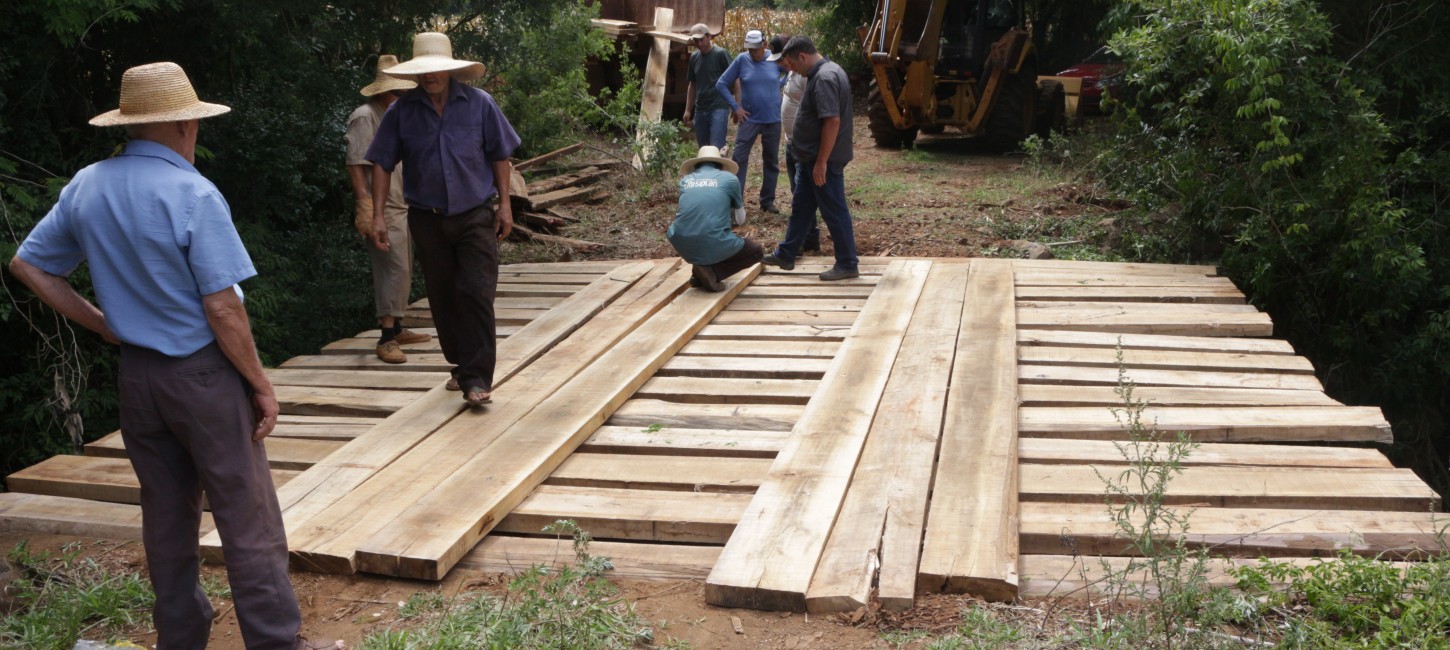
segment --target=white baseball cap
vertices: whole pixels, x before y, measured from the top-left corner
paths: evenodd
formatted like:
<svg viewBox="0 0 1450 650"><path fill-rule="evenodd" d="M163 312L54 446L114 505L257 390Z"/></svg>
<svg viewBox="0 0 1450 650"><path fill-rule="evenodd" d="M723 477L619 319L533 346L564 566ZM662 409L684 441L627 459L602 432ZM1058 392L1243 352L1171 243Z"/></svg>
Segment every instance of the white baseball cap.
<svg viewBox="0 0 1450 650"><path fill-rule="evenodd" d="M761 30L749 30L746 34L744 40L744 46L748 49L757 49L765 46L765 39Z"/></svg>

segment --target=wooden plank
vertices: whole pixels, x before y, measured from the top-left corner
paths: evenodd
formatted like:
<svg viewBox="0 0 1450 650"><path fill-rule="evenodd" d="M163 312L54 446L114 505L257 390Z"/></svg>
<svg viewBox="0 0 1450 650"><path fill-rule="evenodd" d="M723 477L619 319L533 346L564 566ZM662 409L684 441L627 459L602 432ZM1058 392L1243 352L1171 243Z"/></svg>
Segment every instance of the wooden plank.
<svg viewBox="0 0 1450 650"><path fill-rule="evenodd" d="M757 327L764 325L776 326L783 325L810 326L851 326L856 320L857 312L830 311L824 312L784 311L739 311L725 310L711 323L717 325L746 325Z"/></svg>
<svg viewBox="0 0 1450 650"><path fill-rule="evenodd" d="M866 299L862 298L797 298L793 299L777 298L737 298L727 309L727 311L832 311L859 312Z"/></svg>
<svg viewBox="0 0 1450 650"><path fill-rule="evenodd" d="M751 325L729 325L711 324L706 326L692 343L708 340L795 341L843 340L850 329L850 325L821 326L817 325L779 325L768 328L762 328Z"/></svg>
<svg viewBox="0 0 1450 650"><path fill-rule="evenodd" d="M759 264L726 281L726 289L718 294L687 289L554 392L537 408L504 431L498 438L357 548L357 564L363 570L402 577L441 579L453 565L550 474L641 385L760 272ZM510 459L507 466L500 469L498 459Z"/></svg>
<svg viewBox="0 0 1450 650"><path fill-rule="evenodd" d="M861 318L842 346L823 382L798 422L706 582L705 595L709 605L802 611L806 606L806 592L845 494L894 362L931 267L930 262L893 262L861 312Z"/></svg>
<svg viewBox="0 0 1450 650"><path fill-rule="evenodd" d="M352 388L337 388L284 385L274 385L275 395L282 412L306 415L376 415L384 417L410 404L421 395L415 391L375 390Z"/></svg>
<svg viewBox="0 0 1450 650"><path fill-rule="evenodd" d="M342 446L343 442L315 440L280 438L271 435L264 441L270 469L303 470L318 462ZM119 431L84 445L85 455L90 456L114 458L127 458L124 442Z"/></svg>
<svg viewBox="0 0 1450 650"><path fill-rule="evenodd" d="M1242 557L1295 557L1332 556L1347 548L1360 555L1398 558L1424 556L1424 550L1434 554L1440 549L1439 536L1446 524L1445 514L1426 510L1404 511L1190 507L1169 509L1165 514L1188 517L1189 525L1185 540L1191 548L1210 547L1215 554ZM1042 554L1073 553L1110 556L1130 554L1115 521L1100 504L1096 508L1074 503L1021 503L1021 542L1024 553ZM1135 515L1135 525L1142 526L1141 515Z"/></svg>
<svg viewBox="0 0 1450 650"><path fill-rule="evenodd" d="M594 540L590 543L589 552L592 556L607 558L612 566L607 576L618 578L660 580L669 579L703 579L719 555L719 547L676 544L635 543ZM577 563L571 539L521 537L490 535L461 560L457 567L491 573L521 574L535 566L558 568Z"/></svg>
<svg viewBox="0 0 1450 650"><path fill-rule="evenodd" d="M863 274L857 278L833 281L826 285L816 277L808 273L794 274L773 271L761 276L752 284L752 288L769 287L777 287L812 288L821 289L826 286L838 288L855 287L873 288L880 280L880 274Z"/></svg>
<svg viewBox="0 0 1450 650"><path fill-rule="evenodd" d="M495 309L495 316L496 324L504 326L525 325L544 314L546 310L538 309ZM408 328L435 327L430 311L408 308L405 312L403 325Z"/></svg>
<svg viewBox="0 0 1450 650"><path fill-rule="evenodd" d="M319 351L321 355L363 355L374 353L377 345L377 337L357 337L337 340L326 345ZM408 355L411 362L415 355L422 354L441 355L441 346L436 337L427 341L419 343L400 344L401 349ZM354 373L346 371L338 371L340 375L354 375ZM366 377L354 381L367 381ZM497 338L502 339L507 337L500 336Z"/></svg>
<svg viewBox="0 0 1450 650"><path fill-rule="evenodd" d="M531 296L564 298L573 294L579 287L575 285L565 285L510 283L500 283L496 290L496 295L502 297L533 297Z"/></svg>
<svg viewBox="0 0 1450 650"><path fill-rule="evenodd" d="M678 354L684 356L772 357L801 358L833 358L840 347L839 342L828 340L798 341L779 340L757 341L727 340L701 340L697 338L686 345Z"/></svg>
<svg viewBox="0 0 1450 650"><path fill-rule="evenodd" d="M674 428L727 429L743 429L773 431L790 431L800 418L804 408L800 406L768 404L687 404L648 399L631 399L618 409L606 422L610 425L645 428L657 425Z"/></svg>
<svg viewBox="0 0 1450 650"><path fill-rule="evenodd" d="M586 146L586 142L578 142L562 148L525 160L513 165L514 170L522 172L536 165L562 157L578 151L582 149Z"/></svg>
<svg viewBox="0 0 1450 650"><path fill-rule="evenodd" d="M544 195L562 189L581 186L611 174L614 171L591 166L578 170L540 180L530 185L531 192L537 195Z"/></svg>
<svg viewBox="0 0 1450 650"><path fill-rule="evenodd" d="M1121 302L1194 303L1243 304L1246 298L1235 287L1211 286L1181 286L1159 287L1132 286L1128 287L1032 286L1019 286L1015 292L1018 300L1035 301L1060 301L1097 300Z"/></svg>
<svg viewBox="0 0 1450 650"><path fill-rule="evenodd" d="M814 286L804 284L789 286L751 286L741 293L741 299L848 299L863 300L869 297L874 289L874 284L870 286L837 286L832 283L819 283Z"/></svg>
<svg viewBox="0 0 1450 650"><path fill-rule="evenodd" d="M408 362L403 364L390 364L382 361L372 352L357 354L335 354L303 355L294 357L280 364L279 368L301 370L321 370L364 371L390 374L408 372L430 373L434 375L447 371L451 367L442 354L416 353L408 355Z"/></svg>
<svg viewBox="0 0 1450 650"><path fill-rule="evenodd" d="M291 486L277 491L290 543L298 542L303 524L337 502L457 415L464 408L456 392L447 391L441 382L421 397L301 474ZM502 341L497 348L495 388L507 387L507 382L544 347L558 343L630 286L630 280L666 271L654 263L641 262L619 268L597 280L555 308L573 314L571 319L543 318L521 329L518 335ZM212 534L202 539L203 553L211 557L219 557L220 538Z"/></svg>
<svg viewBox="0 0 1450 650"><path fill-rule="evenodd" d="M90 456L58 455L14 473L6 477L6 486L9 491L119 503L139 504L140 484L129 461L122 458L107 458ZM271 470L274 485L283 486L299 473L291 470Z"/></svg>
<svg viewBox="0 0 1450 650"><path fill-rule="evenodd" d="M1207 465L1240 467L1259 466L1375 468L1387 469L1394 467L1382 452L1372 449L1294 445L1215 443L1199 444L1181 463L1185 466ZM1116 441L1031 438L1019 438L1019 460L1024 463L1059 464L1125 465L1129 463L1123 452L1131 449ZM1153 443L1143 442L1146 453L1160 458L1168 452Z"/></svg>
<svg viewBox="0 0 1450 650"><path fill-rule="evenodd" d="M1171 350L1217 352L1233 352L1251 354L1276 354L1291 355L1295 354L1291 345L1284 340L1220 337L1199 337L1105 332L1042 330L1018 330L1018 345L1045 345L1063 347L1114 348L1152 350Z"/></svg>
<svg viewBox="0 0 1450 650"><path fill-rule="evenodd" d="M1018 327L1031 329L1077 330L1153 334L1199 336L1271 336L1273 332L1272 323L1266 313L1222 313L1196 310L1196 306L1182 306L1180 310L1106 308L1094 309L1065 308L1061 309L1044 308L1018 310Z"/></svg>
<svg viewBox="0 0 1450 650"><path fill-rule="evenodd" d="M647 427L602 426L577 450L582 453L651 454L686 456L773 458L785 443L788 432L732 429L700 429L663 427L653 430Z"/></svg>
<svg viewBox="0 0 1450 650"><path fill-rule="evenodd" d="M558 305L562 298L558 298L543 296L527 296L525 297L496 297L494 304L497 312L510 309L519 310L548 310ZM425 310L431 309L429 300L425 297L413 303L409 308Z"/></svg>
<svg viewBox="0 0 1450 650"><path fill-rule="evenodd" d="M1063 286L1068 287L1190 287L1220 289L1237 289L1231 280L1225 277L1201 276L1182 274L1132 275L1075 272L1067 270L1020 270L1015 273L1014 281L1017 287Z"/></svg>
<svg viewBox="0 0 1450 650"><path fill-rule="evenodd" d="M372 428L373 424L359 425L327 424L283 424L279 423L270 434L269 438L345 442L349 441L367 432Z"/></svg>
<svg viewBox="0 0 1450 650"><path fill-rule="evenodd" d="M1042 365L1116 368L1120 363L1127 368L1224 371L1259 371L1313 375L1313 365L1304 357L1285 355L1269 355L1222 352L1140 350L1117 350L1106 348L1086 348L1039 346L1022 346L1018 351L1018 362L1025 365Z"/></svg>
<svg viewBox="0 0 1450 650"><path fill-rule="evenodd" d="M1138 386L1178 386L1232 388L1259 388L1322 391L1322 386L1313 375L1251 372L1225 372L1131 368L1125 373L1128 379ZM1019 375L1021 383L1037 383L1073 385L1116 385L1120 379L1117 368L1031 365L1019 365Z"/></svg>
<svg viewBox="0 0 1450 650"><path fill-rule="evenodd" d="M936 472L917 578L917 590L925 592L967 593L991 600L1013 600L1017 591L1017 494L1016 333L1010 262L982 260L972 264L951 378L938 465L951 471Z"/></svg>
<svg viewBox="0 0 1450 650"><path fill-rule="evenodd" d="M545 263L522 263L502 265L500 269L501 273L501 283L504 276L515 277L532 274L575 274L596 275L610 273L622 265L637 263L639 260L594 260L592 261L582 261Z"/></svg>
<svg viewBox="0 0 1450 650"><path fill-rule="evenodd" d="M1439 501L1436 494L1409 469L1377 469L1339 468L1329 471L1319 468L1285 467L1229 467L1196 466L1185 468L1170 480L1163 501L1170 505L1194 505L1211 507L1370 510L1427 512ZM1027 464L1020 465L1020 498L1024 501L1041 501L1100 505L1105 497L1105 479L1117 481L1125 468L1110 466ZM1124 488L1141 497L1134 479Z"/></svg>
<svg viewBox="0 0 1450 650"><path fill-rule="evenodd" d="M1134 390L1135 399L1149 404L1161 406L1337 406L1341 404L1318 390L1292 390L1268 389L1137 386ZM1116 393L1116 386L1102 385L1096 386L1029 384L1021 384L1019 388L1019 398L1023 406L1080 406L1099 405L1122 406L1124 400Z"/></svg>
<svg viewBox="0 0 1450 650"><path fill-rule="evenodd" d="M524 225L515 222L512 239L525 239L543 244L563 247L579 252L595 252L607 246L601 243L559 236L533 230ZM575 191L565 190L560 191L563 200L573 200L587 197L600 190L594 188L584 188L587 192L580 190Z"/></svg>
<svg viewBox="0 0 1450 650"><path fill-rule="evenodd" d="M653 399L677 402L720 404L806 404L817 388L819 381L806 379L726 378L708 377L662 377L656 376L648 381L633 397L640 399Z"/></svg>
<svg viewBox="0 0 1450 650"><path fill-rule="evenodd" d="M112 503L76 498L15 492L0 493L0 533L60 535L73 537L141 541L142 526L140 506L130 504ZM213 528L211 513L203 513L199 531L210 532Z"/></svg>
<svg viewBox="0 0 1450 650"><path fill-rule="evenodd" d="M1030 270L1038 271L1047 270L1062 272L1074 272L1088 274L1114 273L1121 274L1177 274L1201 276L1212 276L1217 274L1217 267L1212 265L1163 264L1147 263L1087 261L1046 259L1040 260L1017 259L1011 261L1015 271Z"/></svg>
<svg viewBox="0 0 1450 650"><path fill-rule="evenodd" d="M678 491L662 492L658 491L571 487L542 485L508 514L498 526L497 532L538 534L543 527L560 519L571 519L597 539L608 539L721 544L729 537L752 498L747 494L712 494Z"/></svg>
<svg viewBox="0 0 1450 650"><path fill-rule="evenodd" d="M552 485L650 490L678 490L701 492L753 493L769 469L773 459L735 457L731 458L684 456L577 453L568 457L548 478L544 484Z"/></svg>
<svg viewBox="0 0 1450 650"><path fill-rule="evenodd" d="M656 374L660 377L723 377L789 379L820 379L831 365L833 358L728 357L677 356L666 363Z"/></svg>
<svg viewBox="0 0 1450 650"><path fill-rule="evenodd" d="M1079 300L1047 301L1020 300L1016 303L1020 314L1041 310L1068 313L1075 311L1086 313L1095 313L1107 311L1124 314L1179 314L1183 313L1206 314L1251 314L1260 313L1256 306L1244 304L1218 304L1214 303L1196 304L1145 302L1123 302L1101 301L1085 298Z"/></svg>
<svg viewBox="0 0 1450 650"><path fill-rule="evenodd" d="M1148 406L1140 417L1144 426L1152 426L1169 436L1180 431L1188 433L1197 442L1287 442L1348 441L1390 444L1393 440L1390 426L1378 407L1320 406L1257 407L1168 407ZM1024 407L1019 410L1019 429L1023 437L1126 440L1128 436L1114 411L1098 407Z"/></svg>
<svg viewBox="0 0 1450 650"><path fill-rule="evenodd" d="M563 268L549 273L516 271L512 272L501 271L499 282L519 286L537 285L554 287L565 286L577 286L581 288L597 280L601 273L592 272L584 273L576 272L572 273ZM618 265L623 263L613 263Z"/></svg>
<svg viewBox="0 0 1450 650"><path fill-rule="evenodd" d="M390 463L298 524L295 533L288 531L293 561L298 566L326 572L349 573L355 571L358 545L389 525L390 520L407 510L454 471L465 465L511 424L520 420L571 378L605 356L611 347L634 330L639 320L673 299L687 282L688 271L675 261L625 267L591 285L619 298L596 302L597 317L590 318L590 309L576 315L579 328L510 379L511 385L525 388L512 394L496 390L495 404L483 409L470 409L449 420ZM448 397L454 413L462 406L456 392ZM611 280L622 273L624 278L639 278L634 282ZM641 278L634 274L647 270Z"/></svg>
<svg viewBox="0 0 1450 650"><path fill-rule="evenodd" d="M425 391L448 379L447 373L407 372L378 372L360 373L355 371L290 369L266 369L267 376L274 385L344 388L357 388L402 391ZM371 352L375 347L375 339L343 339L343 341L362 341L367 344L366 351ZM426 343L414 345L430 345Z"/></svg>
<svg viewBox="0 0 1450 650"><path fill-rule="evenodd" d="M650 158L653 154L651 140L644 135L647 129L660 122L666 89L666 83L668 75L671 41L666 38L654 37L646 62L642 91L641 106L636 141L638 153L635 157L634 166L637 170L642 168L644 159ZM653 18L654 31L668 33L673 30L674 10L668 7L655 7Z"/></svg>
<svg viewBox="0 0 1450 650"><path fill-rule="evenodd" d="M917 570L930 486L966 291L969 266L934 264L922 294L931 299L919 301L896 359L856 470L807 592L806 606L810 612L849 612L868 605L871 588L879 570L878 593L882 607L895 610L908 609L914 601Z"/></svg>

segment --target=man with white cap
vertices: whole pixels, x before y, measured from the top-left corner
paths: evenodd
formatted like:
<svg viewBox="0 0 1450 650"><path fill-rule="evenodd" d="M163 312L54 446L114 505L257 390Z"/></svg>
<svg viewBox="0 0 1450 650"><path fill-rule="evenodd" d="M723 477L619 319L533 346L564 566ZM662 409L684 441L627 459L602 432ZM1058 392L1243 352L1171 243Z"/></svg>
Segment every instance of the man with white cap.
<svg viewBox="0 0 1450 650"><path fill-rule="evenodd" d="M127 69L121 80L120 107L90 120L95 126L124 126L130 139L121 154L81 169L61 193L58 202L26 238L10 263L10 271L58 312L120 347L120 432L140 486L143 545L156 598L153 616L159 650L206 647L214 612L199 582L199 530L204 492L223 543L228 576L242 636L248 648L278 650L315 647L300 636L301 615L288 576L287 542L263 441L274 427L280 408L258 357L238 283L256 274L220 192L193 167L199 120L229 112L229 107L199 101L184 71L175 63L155 63ZM86 261L99 306L78 295L65 278Z"/></svg>
<svg viewBox="0 0 1450 650"><path fill-rule="evenodd" d="M453 59L450 39L442 33L426 32L415 36L412 59L383 71L390 76L417 81L419 87L403 95L384 116L365 158L374 163L373 196L386 195L394 168L402 161L409 227L424 276L431 311L441 348L451 367L450 387L457 386L471 407L491 402L497 346L494 301L498 278L498 242L513 229L509 197L510 157L521 140L489 93L465 83L483 76L483 64ZM374 241L385 250L390 244L382 203L374 206ZM502 196L495 209L489 201Z"/></svg>
<svg viewBox="0 0 1450 650"><path fill-rule="evenodd" d="M768 60L770 53L765 47L765 38L760 30L751 30L746 33L744 43L747 51L736 58L716 82L716 88L730 106L733 118L738 124L731 157L739 167L738 178L744 188L751 150L758 136L762 150L762 184L759 194L759 203L762 210L771 213L779 213L775 205L775 195L779 172L778 165L781 131L780 102L780 81L777 65ZM738 80L740 87L740 98L738 103L729 90Z"/></svg>
<svg viewBox="0 0 1450 650"><path fill-rule="evenodd" d="M346 165L355 200L355 229L368 240L373 279L374 301L381 332L375 355L386 363L404 363L408 360L400 346L430 341L429 335L403 329L401 323L411 287L412 263L412 248L407 228L407 209L403 195L402 174L393 175L385 200L384 213L388 229L389 247L382 248L372 245L374 201L371 192L372 164L364 158L387 108L404 92L418 86L415 82L388 76L383 71L398 64L396 56L384 54L379 56L374 80L359 92L369 100L352 112L347 123L346 140L347 146Z"/></svg>
<svg viewBox="0 0 1450 650"><path fill-rule="evenodd" d="M681 257L693 265L691 285L711 293L723 290L722 280L760 261L764 253L763 247L752 240L738 236L731 229L731 210L743 206L743 194L736 175L736 163L722 157L718 147L704 145L695 158L685 161L681 166L679 208L666 236Z"/></svg>
<svg viewBox="0 0 1450 650"><path fill-rule="evenodd" d="M728 132L729 106L716 88L716 81L730 64L730 54L724 47L713 44L713 36L706 24L700 23L690 27L689 37L696 50L690 57L687 73L686 105L682 121L687 128L693 125L698 146L710 145L719 148L724 146Z"/></svg>

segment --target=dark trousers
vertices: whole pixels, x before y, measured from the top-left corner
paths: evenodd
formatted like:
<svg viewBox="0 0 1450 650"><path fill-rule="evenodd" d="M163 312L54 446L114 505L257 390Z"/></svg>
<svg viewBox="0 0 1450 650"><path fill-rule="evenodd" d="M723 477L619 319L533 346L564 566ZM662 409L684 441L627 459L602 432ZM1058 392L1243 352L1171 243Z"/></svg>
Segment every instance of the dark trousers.
<svg viewBox="0 0 1450 650"><path fill-rule="evenodd" d="M424 210L409 209L408 220L417 258L424 277L433 320L444 356L453 367L450 372L464 391L476 387L492 391L496 358L496 320L494 302L498 280L499 262L493 209L480 206L454 215L444 216Z"/></svg>
<svg viewBox="0 0 1450 650"><path fill-rule="evenodd" d="M788 179L793 197L796 190L797 178L797 171L799 164L794 155L790 143L786 141L785 148L785 173ZM807 251L820 251L820 229L812 217L811 226L802 248Z"/></svg>
<svg viewBox="0 0 1450 650"><path fill-rule="evenodd" d="M226 567L243 639L249 649L291 650L302 621L288 573L288 551L282 519L263 444L250 439L256 424L247 384L215 342L185 358L175 358L144 348L126 345L122 347L120 369L121 429L125 447L140 484L144 548L156 600L153 615L158 637L157 650L205 649L214 612L199 583L199 526L204 492L222 542Z"/></svg>
<svg viewBox="0 0 1450 650"><path fill-rule="evenodd" d="M764 254L763 246L751 239L745 237L744 244L741 250L731 257L709 266L718 280L722 281L744 269L760 262Z"/></svg>
<svg viewBox="0 0 1450 650"><path fill-rule="evenodd" d="M845 270L858 270L858 260L854 239L852 219L845 194L843 168L828 167L825 186L816 186L812 177L815 161L800 160L798 164L796 184L785 240L780 243L775 253L778 258L792 262L798 257L810 231L814 229L817 209L825 223L834 245L835 267Z"/></svg>

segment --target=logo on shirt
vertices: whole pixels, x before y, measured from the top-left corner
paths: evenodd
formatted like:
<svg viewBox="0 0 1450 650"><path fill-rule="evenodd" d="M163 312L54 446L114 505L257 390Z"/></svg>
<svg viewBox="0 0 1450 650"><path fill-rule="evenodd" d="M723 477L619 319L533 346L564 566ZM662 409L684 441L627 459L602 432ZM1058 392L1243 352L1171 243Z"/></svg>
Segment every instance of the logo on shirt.
<svg viewBox="0 0 1450 650"><path fill-rule="evenodd" d="M719 183L717 179L711 178L689 178L681 180L682 189L711 188L719 187Z"/></svg>

